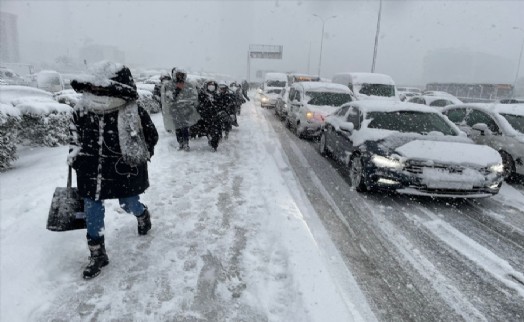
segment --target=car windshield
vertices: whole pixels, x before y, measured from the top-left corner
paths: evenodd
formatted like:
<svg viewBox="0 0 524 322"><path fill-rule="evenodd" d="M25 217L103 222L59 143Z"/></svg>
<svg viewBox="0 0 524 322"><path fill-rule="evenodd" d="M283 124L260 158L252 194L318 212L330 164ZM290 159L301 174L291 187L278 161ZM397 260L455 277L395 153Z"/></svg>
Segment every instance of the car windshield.
<svg viewBox="0 0 524 322"><path fill-rule="evenodd" d="M364 83L366 84L362 84L359 93L362 94L370 96L376 96L391 97L395 96L395 88L393 85L377 84L372 84Z"/></svg>
<svg viewBox="0 0 524 322"><path fill-rule="evenodd" d="M351 101L351 98L350 94L344 93L320 92L308 92L305 94L311 98L307 103L311 105L324 106L333 106L337 107L343 105L343 104Z"/></svg>
<svg viewBox="0 0 524 322"><path fill-rule="evenodd" d="M519 132L524 134L524 116L520 115L508 114L501 114L503 113L499 114L502 115L510 124L513 128Z"/></svg>
<svg viewBox="0 0 524 322"><path fill-rule="evenodd" d="M368 113L366 118L370 120L370 121L367 127L372 128L396 131L404 133L412 133L427 134L431 132L440 132L446 135L450 135L454 136L458 135L452 127L439 115L435 113L428 113L416 111L406 111L384 112L372 112Z"/></svg>
<svg viewBox="0 0 524 322"><path fill-rule="evenodd" d="M270 89L265 92L268 94L279 94L283 91L280 89Z"/></svg>
<svg viewBox="0 0 524 322"><path fill-rule="evenodd" d="M286 82L285 81L277 80L267 80L266 83L267 86L270 87L284 87L286 86Z"/></svg>

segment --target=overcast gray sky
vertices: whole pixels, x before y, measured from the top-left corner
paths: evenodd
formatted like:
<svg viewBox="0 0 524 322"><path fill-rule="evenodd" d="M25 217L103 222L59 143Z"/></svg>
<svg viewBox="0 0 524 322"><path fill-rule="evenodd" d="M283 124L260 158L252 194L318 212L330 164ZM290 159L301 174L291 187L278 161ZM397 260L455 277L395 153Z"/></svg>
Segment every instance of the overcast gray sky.
<svg viewBox="0 0 524 322"><path fill-rule="evenodd" d="M371 67L379 1L166 1L11 1L1 0L0 10L18 15L19 38L22 60L38 63L43 44L48 43L78 59L78 47L87 42L117 46L126 53L126 64L145 67L160 67L183 66L195 70L215 71L245 77L246 73L248 44L283 45L283 60L252 60L252 70L263 69L317 73L319 57L322 22L312 14L326 17L337 15L325 23L321 76L330 78L336 72L355 71L369 71ZM524 38L524 1L400 1L384 0L376 71L392 75L398 84L420 83L425 55L440 48L484 53L499 56L501 64L510 70L504 73L507 82L512 83L515 76L519 54ZM519 75L524 75L524 62Z"/></svg>

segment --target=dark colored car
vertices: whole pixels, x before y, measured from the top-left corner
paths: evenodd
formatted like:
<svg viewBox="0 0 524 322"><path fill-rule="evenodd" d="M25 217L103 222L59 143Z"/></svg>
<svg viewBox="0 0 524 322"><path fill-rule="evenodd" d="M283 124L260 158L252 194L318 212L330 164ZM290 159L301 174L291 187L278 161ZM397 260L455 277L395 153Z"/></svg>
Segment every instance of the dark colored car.
<svg viewBox="0 0 524 322"><path fill-rule="evenodd" d="M361 101L346 104L327 117L321 133L319 148L321 154L331 156L349 167L349 174L352 186L359 192L370 190L393 190L400 193L431 196L471 198L487 197L498 193L503 179L502 174L503 168L501 158L497 151L487 146L476 145L450 121L434 108L422 105L398 102L376 101Z"/></svg>

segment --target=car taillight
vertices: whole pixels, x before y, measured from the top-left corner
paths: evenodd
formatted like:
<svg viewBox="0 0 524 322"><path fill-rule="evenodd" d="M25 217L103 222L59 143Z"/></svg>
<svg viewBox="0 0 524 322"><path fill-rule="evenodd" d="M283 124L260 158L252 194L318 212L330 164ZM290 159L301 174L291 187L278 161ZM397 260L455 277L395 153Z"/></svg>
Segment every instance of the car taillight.
<svg viewBox="0 0 524 322"><path fill-rule="evenodd" d="M320 122L324 122L325 118L325 116L324 115L315 113L314 115L314 119L320 121Z"/></svg>

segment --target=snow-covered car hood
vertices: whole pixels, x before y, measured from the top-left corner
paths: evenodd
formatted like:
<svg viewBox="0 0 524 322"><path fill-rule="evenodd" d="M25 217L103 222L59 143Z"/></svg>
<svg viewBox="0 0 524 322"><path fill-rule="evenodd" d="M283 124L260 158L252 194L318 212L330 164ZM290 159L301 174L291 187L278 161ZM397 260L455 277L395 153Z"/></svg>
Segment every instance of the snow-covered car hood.
<svg viewBox="0 0 524 322"><path fill-rule="evenodd" d="M432 162L448 164L464 164L473 165L481 167L486 167L494 164L498 164L502 162L500 155L496 150L484 145L477 145L468 143L456 142L451 142L428 140L414 140L398 147L395 150L398 154L407 159L426 160Z"/></svg>

